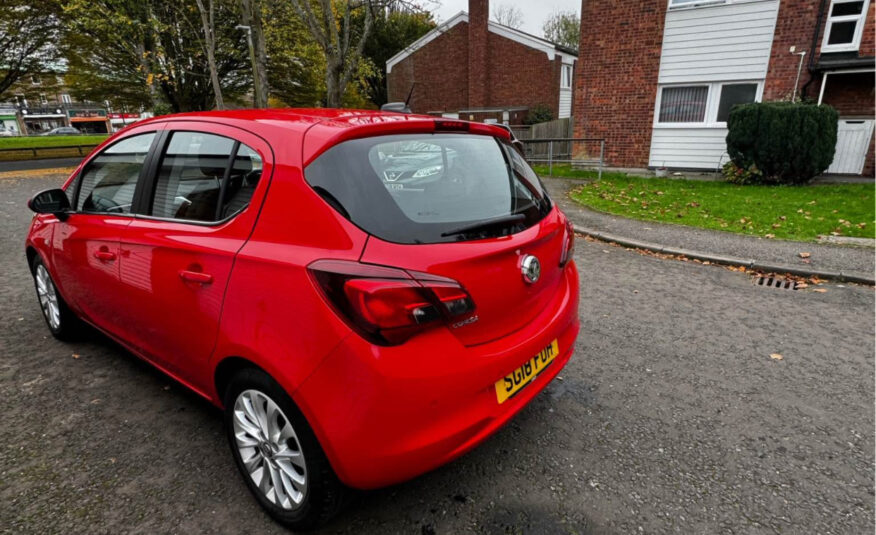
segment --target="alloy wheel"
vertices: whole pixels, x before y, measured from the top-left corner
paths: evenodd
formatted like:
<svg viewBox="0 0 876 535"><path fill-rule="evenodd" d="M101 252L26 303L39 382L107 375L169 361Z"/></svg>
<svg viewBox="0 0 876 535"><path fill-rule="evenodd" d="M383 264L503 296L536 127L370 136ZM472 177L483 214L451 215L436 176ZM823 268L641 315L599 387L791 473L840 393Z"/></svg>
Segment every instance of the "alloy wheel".
<svg viewBox="0 0 876 535"><path fill-rule="evenodd" d="M251 389L241 392L234 403L233 430L236 444L241 461L258 489L272 504L287 510L295 509L303 503L308 487L306 464L299 440L290 422L277 403L260 391Z"/></svg>
<svg viewBox="0 0 876 535"><path fill-rule="evenodd" d="M39 264L36 269L35 276L37 291L40 304L44 315L50 326L55 330L60 329L61 319L60 308L55 287L47 270L43 264Z"/></svg>

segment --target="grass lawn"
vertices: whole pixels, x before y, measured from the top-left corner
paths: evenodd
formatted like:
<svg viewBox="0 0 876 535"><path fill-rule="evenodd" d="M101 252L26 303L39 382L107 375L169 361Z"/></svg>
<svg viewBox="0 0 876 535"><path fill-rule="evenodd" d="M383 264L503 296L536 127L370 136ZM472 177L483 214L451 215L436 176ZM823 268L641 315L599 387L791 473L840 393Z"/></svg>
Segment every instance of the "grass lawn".
<svg viewBox="0 0 876 535"><path fill-rule="evenodd" d="M0 137L0 149L25 148L23 149L79 145L95 145L100 143L108 137L107 133L100 135L82 135L60 136L17 137Z"/></svg>
<svg viewBox="0 0 876 535"><path fill-rule="evenodd" d="M575 189L572 193L573 199L595 209L636 219L672 223L779 239L814 241L818 235L833 235L872 238L876 237L876 187L871 184L833 184L806 186L741 186L728 183L628 176L621 173L612 173Z"/></svg>
<svg viewBox="0 0 876 535"><path fill-rule="evenodd" d="M108 135L98 135L53 136L37 137L0 137L0 149L14 149L12 150L0 150L0 161L15 161L44 158L77 157L89 154L92 148L75 149L62 149L56 147L76 146L92 147L104 141ZM35 154L33 149L37 149Z"/></svg>

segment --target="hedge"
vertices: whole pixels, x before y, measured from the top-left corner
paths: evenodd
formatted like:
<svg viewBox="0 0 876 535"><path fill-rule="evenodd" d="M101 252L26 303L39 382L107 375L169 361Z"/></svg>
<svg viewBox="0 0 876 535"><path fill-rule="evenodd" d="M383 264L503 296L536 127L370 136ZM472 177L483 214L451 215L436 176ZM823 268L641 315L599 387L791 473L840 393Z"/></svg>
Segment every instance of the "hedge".
<svg viewBox="0 0 876 535"><path fill-rule="evenodd" d="M739 105L731 110L728 121L727 149L732 163L748 177L761 177L757 180L764 183L797 184L805 183L826 170L833 161L837 137L838 113L831 106L782 102L768 102Z"/></svg>

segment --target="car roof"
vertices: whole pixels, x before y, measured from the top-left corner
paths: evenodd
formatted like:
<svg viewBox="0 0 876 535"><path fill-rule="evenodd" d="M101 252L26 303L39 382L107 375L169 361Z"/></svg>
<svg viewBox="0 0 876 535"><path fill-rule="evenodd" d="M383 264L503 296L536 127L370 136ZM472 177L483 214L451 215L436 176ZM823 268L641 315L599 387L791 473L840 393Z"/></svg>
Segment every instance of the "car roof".
<svg viewBox="0 0 876 535"><path fill-rule="evenodd" d="M407 133L445 131L465 131L476 134L493 136L509 139L508 131L495 126L482 123L447 119L439 117L372 110L337 109L327 108L299 108L281 109L269 108L185 113L155 117L137 124L191 120L221 123L239 127L264 136L273 145L281 139L286 140L289 134L297 134L303 138L302 164L306 166L324 151L345 140L368 136Z"/></svg>

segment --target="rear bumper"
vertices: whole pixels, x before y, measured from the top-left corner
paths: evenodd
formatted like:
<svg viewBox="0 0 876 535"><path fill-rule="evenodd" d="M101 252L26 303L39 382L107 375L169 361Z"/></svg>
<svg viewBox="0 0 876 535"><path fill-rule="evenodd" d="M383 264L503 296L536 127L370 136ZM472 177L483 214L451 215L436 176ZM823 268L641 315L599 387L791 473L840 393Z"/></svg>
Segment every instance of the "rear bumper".
<svg viewBox="0 0 876 535"><path fill-rule="evenodd" d="M409 479L446 463L470 450L502 426L540 392L561 370L571 357L578 332L578 278L574 261L565 267L563 286L551 303L527 326L499 340L471 347L464 346L446 329L437 329L423 334L398 347L376 347L356 335L348 336L293 395L314 429L335 471L344 483L355 488L377 488ZM558 340L560 352L553 362L524 388L502 404L497 403L494 383L535 355L554 339Z"/></svg>

